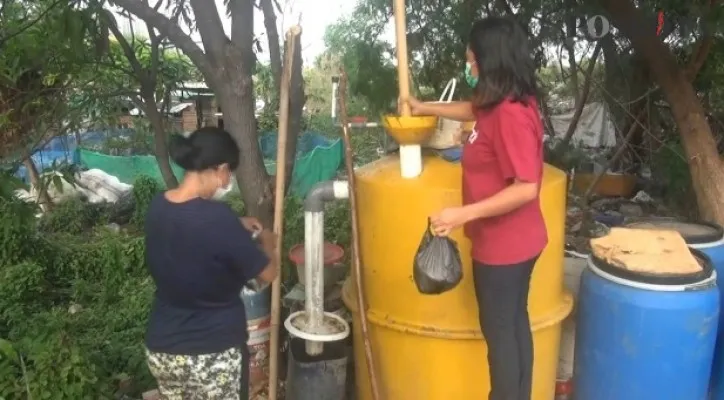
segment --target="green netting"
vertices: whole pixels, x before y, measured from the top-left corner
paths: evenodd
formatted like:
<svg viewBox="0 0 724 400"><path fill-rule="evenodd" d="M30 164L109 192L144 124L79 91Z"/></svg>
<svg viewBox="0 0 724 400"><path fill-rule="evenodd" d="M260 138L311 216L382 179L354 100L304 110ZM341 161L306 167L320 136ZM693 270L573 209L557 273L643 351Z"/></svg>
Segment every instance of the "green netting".
<svg viewBox="0 0 724 400"><path fill-rule="evenodd" d="M318 134L307 132L299 137L297 157L291 182L290 192L298 196L304 197L314 184L321 181L332 179L335 175L341 164L343 157L343 147L340 139L332 141ZM79 159L81 164L90 169L98 169L115 176L123 183L131 184L141 175L149 176L164 184L158 165L154 156L147 155L125 156L112 156L85 149L79 149ZM266 170L271 174L276 174L276 134L265 134L260 139L260 146L265 159ZM183 169L172 163L174 174L180 179L183 175Z"/></svg>

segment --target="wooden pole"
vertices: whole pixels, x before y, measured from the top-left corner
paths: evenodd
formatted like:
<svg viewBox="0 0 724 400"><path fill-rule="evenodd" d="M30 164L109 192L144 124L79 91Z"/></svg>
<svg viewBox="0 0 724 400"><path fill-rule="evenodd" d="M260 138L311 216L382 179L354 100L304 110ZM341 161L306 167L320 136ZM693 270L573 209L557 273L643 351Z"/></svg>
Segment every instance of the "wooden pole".
<svg viewBox="0 0 724 400"><path fill-rule="evenodd" d="M356 286L357 300L360 318L361 330L365 353L366 362L373 400L381 400L375 357L372 348L367 317L367 305L362 272L360 251L359 224L357 210L356 187L353 154L350 136L350 129L346 102L347 82L348 82L346 72L342 69L339 90L339 100L340 120L342 124L345 153L345 163L349 188L349 195L351 219L351 234L352 238L351 245L351 257Z"/></svg>
<svg viewBox="0 0 724 400"><path fill-rule="evenodd" d="M410 80L408 54L406 35L406 19L405 0L394 0L394 12L396 31L397 65L399 91L399 95L402 100L400 112L402 116L411 116L411 111L409 105L405 100L410 96Z"/></svg>
<svg viewBox="0 0 724 400"><path fill-rule="evenodd" d="M301 27L294 26L286 33L286 48L280 90L277 154L276 163L276 174L274 220L274 231L277 236L276 257L280 266L282 258L284 201L285 195L286 147L289 125L289 110L291 81L293 66L295 44L301 34ZM269 400L276 400L278 383L280 311L281 289L281 270L272 284L271 312L269 385L268 394Z"/></svg>

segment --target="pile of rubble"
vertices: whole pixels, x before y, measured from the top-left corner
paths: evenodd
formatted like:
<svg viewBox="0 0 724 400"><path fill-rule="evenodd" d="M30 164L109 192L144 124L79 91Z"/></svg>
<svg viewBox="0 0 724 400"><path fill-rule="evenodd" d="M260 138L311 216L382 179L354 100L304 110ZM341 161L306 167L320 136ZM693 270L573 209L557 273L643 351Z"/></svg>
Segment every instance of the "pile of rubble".
<svg viewBox="0 0 724 400"><path fill-rule="evenodd" d="M569 195L566 224L566 251L581 254L590 254L589 239L604 236L610 227L623 225L627 222L640 218L653 217L662 218L675 217L661 202L653 198L644 191L640 191L631 199L620 197L612 198L604 197L594 200L587 206L581 205L582 199L574 195Z"/></svg>

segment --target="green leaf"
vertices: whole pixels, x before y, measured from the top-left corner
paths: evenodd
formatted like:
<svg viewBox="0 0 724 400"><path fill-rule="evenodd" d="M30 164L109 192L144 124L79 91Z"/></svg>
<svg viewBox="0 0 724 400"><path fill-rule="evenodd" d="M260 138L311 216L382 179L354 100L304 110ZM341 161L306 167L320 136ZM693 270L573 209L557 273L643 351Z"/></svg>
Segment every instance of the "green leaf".
<svg viewBox="0 0 724 400"><path fill-rule="evenodd" d="M64 189L63 186L63 181L61 176L59 175L55 175L55 173L52 177L52 181L55 188L58 192L62 194Z"/></svg>
<svg viewBox="0 0 724 400"><path fill-rule="evenodd" d="M0 338L0 354L16 362L18 360L19 356L12 343L5 339Z"/></svg>

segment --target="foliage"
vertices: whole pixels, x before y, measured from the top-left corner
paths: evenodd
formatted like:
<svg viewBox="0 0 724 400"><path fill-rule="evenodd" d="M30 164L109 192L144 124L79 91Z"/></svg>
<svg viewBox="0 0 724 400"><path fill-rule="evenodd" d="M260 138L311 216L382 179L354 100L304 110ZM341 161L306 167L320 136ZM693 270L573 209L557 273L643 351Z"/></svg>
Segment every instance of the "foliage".
<svg viewBox="0 0 724 400"><path fill-rule="evenodd" d="M142 336L153 289L145 270L142 238L99 232L89 236L79 237L51 233L37 234L34 210L31 205L4 196L0 200L0 226L4 227L0 240L0 289L4 294L0 299L0 339L0 398L43 398L64 399L109 398L116 391L118 373L132 375L139 388L148 388L151 382L144 364L144 355L138 339ZM69 202L54 211L63 213L49 219L60 223L64 214L70 220L83 213L84 204ZM80 209L69 210L74 205Z"/></svg>
<svg viewBox="0 0 724 400"><path fill-rule="evenodd" d="M120 116L125 114L132 105L143 109L146 105L146 100L142 95L142 89L149 90L153 107L161 107L161 111L170 106L168 101L171 91L176 90L182 82L198 79L198 72L189 59L177 50L162 42L152 41L146 36L135 33L111 39L108 51L99 62L89 66L86 72L96 76L91 86L73 93L73 101L83 101L93 105L91 116L93 124L103 127L116 125ZM132 51L130 59L123 49L123 45L128 45ZM137 118L133 127L141 120ZM117 23L114 19L108 23Z"/></svg>
<svg viewBox="0 0 724 400"><path fill-rule="evenodd" d="M104 204L93 204L87 203L79 197L72 197L55 205L53 212L44 214L39 221L39 231L46 233L62 233L74 235L79 235L90 230L96 225L106 221L108 214L108 207Z"/></svg>
<svg viewBox="0 0 724 400"><path fill-rule="evenodd" d="M18 0L6 0L0 8L0 133L0 155L16 157L25 153L27 148L78 125L81 121L84 109L84 103L70 103L67 95L76 88L83 85L82 70L84 64L96 58L103 50L106 35L103 25L94 19L90 11L74 7L75 0L54 1L38 0L30 2Z"/></svg>
<svg viewBox="0 0 724 400"><path fill-rule="evenodd" d="M86 230L82 236L59 233L60 229L38 234L33 206L8 198L0 198L0 224L3 230L0 240L0 289L5 295L0 298L0 398L48 398L64 400L111 398L119 389L120 380L132 379L130 395L149 389L153 383L145 364L142 340L154 288L145 266L143 237L96 229ZM349 248L349 211L347 201L329 203L326 208L325 239ZM285 250L304 240L302 200L290 197L285 203ZM92 218L83 214L87 204L69 201L61 204L41 220L41 225L56 227L66 223L78 226L72 219L78 218L88 221ZM140 178L133 187L139 188L134 196L143 203L158 189L153 182ZM287 285L294 284L297 275L285 256L284 276ZM226 200L238 211L243 211L243 205L237 193ZM95 224L103 224L103 216Z"/></svg>
<svg viewBox="0 0 724 400"><path fill-rule="evenodd" d="M17 199L11 194L0 197L0 233L0 265L8 265L20 262L26 259L31 249L25 244L33 240L34 236L32 225L25 223L31 221L35 218L36 207L32 207L28 204Z"/></svg>
<svg viewBox="0 0 724 400"><path fill-rule="evenodd" d="M278 112L271 107L264 107L260 114L257 118L257 122L258 128L260 134L275 132L278 130Z"/></svg>
<svg viewBox="0 0 724 400"><path fill-rule="evenodd" d="M139 176L135 181L133 187L133 195L135 203L134 213L131 221L138 226L143 226L148 208L154 196L164 190L155 179L147 176Z"/></svg>
<svg viewBox="0 0 724 400"><path fill-rule="evenodd" d="M660 196L664 198L670 207L682 211L689 216L696 218L696 207L693 203L694 197L690 174L688 164L681 154L685 154L679 140L672 139L668 142L663 144L653 155L651 163L652 177L653 182L656 182L661 191Z"/></svg>
<svg viewBox="0 0 724 400"><path fill-rule="evenodd" d="M271 66L268 64L257 63L255 67L254 83L255 96L258 102L259 100L263 101L265 105L264 109L274 110L276 107L272 104L276 96L274 92L274 81Z"/></svg>
<svg viewBox="0 0 724 400"><path fill-rule="evenodd" d="M133 128L123 132L121 135L109 134L98 148L91 148L91 150L98 151L108 155L121 156L144 155L154 155L153 138L153 133L146 119L137 117L133 119Z"/></svg>

